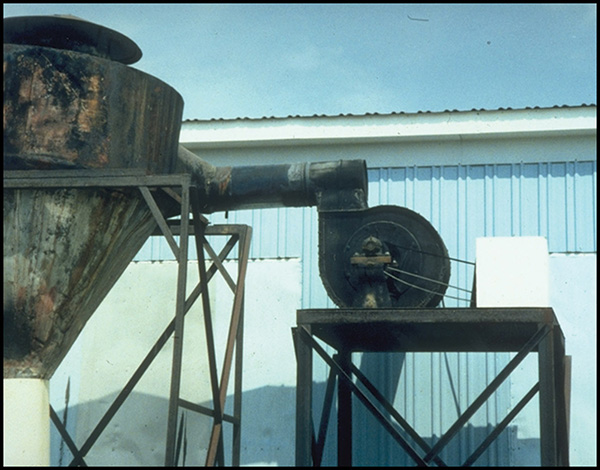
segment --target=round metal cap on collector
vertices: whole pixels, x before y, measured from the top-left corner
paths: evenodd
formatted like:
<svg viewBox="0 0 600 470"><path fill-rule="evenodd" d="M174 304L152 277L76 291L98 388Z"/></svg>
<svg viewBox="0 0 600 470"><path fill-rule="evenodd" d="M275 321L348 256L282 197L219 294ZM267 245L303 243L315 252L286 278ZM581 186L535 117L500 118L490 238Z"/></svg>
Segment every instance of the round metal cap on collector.
<svg viewBox="0 0 600 470"><path fill-rule="evenodd" d="M129 65L138 61L142 56L142 52L135 42L124 35L116 31L71 15L51 15L49 16L28 16L4 18L4 43L48 47L68 50L90 54Z"/></svg>

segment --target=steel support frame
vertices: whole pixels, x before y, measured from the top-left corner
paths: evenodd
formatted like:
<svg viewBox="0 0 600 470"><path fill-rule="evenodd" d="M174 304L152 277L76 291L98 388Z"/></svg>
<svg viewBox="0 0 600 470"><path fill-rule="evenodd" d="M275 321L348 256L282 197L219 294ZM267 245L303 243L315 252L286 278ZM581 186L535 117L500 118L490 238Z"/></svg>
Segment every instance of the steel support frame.
<svg viewBox="0 0 600 470"><path fill-rule="evenodd" d="M564 346L560 335L552 325L542 324L498 375L448 429L433 446L427 444L393 406L361 372L351 361L352 345L342 348L338 346L336 354L330 356L317 340L310 324L300 324L292 330L296 352L297 366L296 453L296 466L320 466L333 398L336 376L338 388L337 412L338 434L338 466L352 466L352 393L365 406L413 460L417 466L446 466L439 454L442 450L531 351L538 351L539 380L466 460L462 466L472 466L481 455L534 396L539 393L541 466L568 466L568 404L565 399L568 392L569 357L565 356ZM317 437L313 426L312 391L312 372L313 350L331 368ZM413 446L398 430L398 426L413 439ZM390 417L385 416L374 403L378 402L388 413Z"/></svg>
<svg viewBox="0 0 600 470"><path fill-rule="evenodd" d="M131 187L139 189L155 219L159 228L172 250L178 264L175 317L164 330L83 444L79 449L51 405L49 411L50 417L73 456L70 466L86 466L85 457L168 340L173 337L173 353L165 455L165 466L176 466L180 459L181 430L177 432L177 416L179 407L213 417L213 425L207 452L206 466L225 465L222 432L223 422L233 423L232 466L239 466L241 445L241 408L243 341L243 305L245 281L250 245L251 227L243 225L210 225L199 211L199 202L190 174L148 175L136 170L33 170L28 171L4 171L4 189L96 188L122 188ZM185 316L200 295L202 299L213 401L213 410L180 398L184 322ZM234 293L233 305L221 376L217 372L215 342L208 293L208 284L216 272L220 273ZM149 189L164 191L181 205L180 220L166 221ZM200 281L187 298L186 291L189 239L193 234L196 243ZM238 244L238 269L236 283L222 263ZM224 413L226 395L232 366L234 367L234 403L232 416ZM229 236L229 239L218 255L207 241L206 236ZM212 263L207 270L205 250ZM175 242L175 235L179 235L180 243Z"/></svg>

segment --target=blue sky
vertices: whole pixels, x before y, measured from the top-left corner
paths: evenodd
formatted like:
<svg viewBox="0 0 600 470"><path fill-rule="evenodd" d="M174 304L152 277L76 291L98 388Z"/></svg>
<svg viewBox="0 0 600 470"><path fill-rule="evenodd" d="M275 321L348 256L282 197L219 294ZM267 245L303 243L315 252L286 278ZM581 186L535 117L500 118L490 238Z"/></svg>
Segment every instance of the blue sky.
<svg viewBox="0 0 600 470"><path fill-rule="evenodd" d="M71 14L116 30L133 39L143 51L143 58L132 66L157 77L174 87L185 99L184 119L199 119L303 115L323 115L376 113L535 107L596 103L596 4L240 4L4 4L4 17L43 14Z"/></svg>

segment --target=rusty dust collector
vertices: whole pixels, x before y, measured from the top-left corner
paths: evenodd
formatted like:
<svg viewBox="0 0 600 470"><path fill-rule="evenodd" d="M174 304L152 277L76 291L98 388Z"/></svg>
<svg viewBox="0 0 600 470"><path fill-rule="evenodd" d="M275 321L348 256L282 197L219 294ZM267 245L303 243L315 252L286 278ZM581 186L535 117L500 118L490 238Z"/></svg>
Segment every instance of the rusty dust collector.
<svg viewBox="0 0 600 470"><path fill-rule="evenodd" d="M4 22L4 170L139 169L148 173L162 173L172 171L177 149L183 105L181 95L160 80L127 66L142 57L136 44L115 31L72 17L8 17ZM29 379L47 381L59 365L87 321L155 227L155 222L139 192L90 188L38 189L4 189L4 368L5 390L18 380L30 385ZM37 462L30 448L13 452L27 464ZM27 396L16 388L19 403Z"/></svg>
<svg viewBox="0 0 600 470"><path fill-rule="evenodd" d="M319 271L329 296L340 307L434 307L442 300L451 273L444 241L423 217L405 208L390 206L368 208L366 164L362 160L246 167L214 167L178 145L184 100L175 90L158 79L128 66L142 57L136 43L117 32L72 16L7 17L4 21L4 168L5 172L93 170L100 174L124 170L146 175L191 173L203 213L259 207L316 206L319 214ZM95 310L156 227L156 222L141 193L133 188L54 188L4 188L4 379L48 381ZM165 218L173 215L173 200L156 192L156 201Z"/></svg>

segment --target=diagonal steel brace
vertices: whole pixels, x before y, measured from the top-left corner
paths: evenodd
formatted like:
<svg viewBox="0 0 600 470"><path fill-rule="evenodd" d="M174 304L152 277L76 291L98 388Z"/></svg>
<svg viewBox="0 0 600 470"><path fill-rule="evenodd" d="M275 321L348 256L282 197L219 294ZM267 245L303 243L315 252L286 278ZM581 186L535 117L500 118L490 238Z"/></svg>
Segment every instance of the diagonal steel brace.
<svg viewBox="0 0 600 470"><path fill-rule="evenodd" d="M427 462L431 461L454 436L468 421L510 374L525 358L542 340L551 330L550 325L543 325L537 331L523 347L498 375L483 391L439 440L427 454L423 459Z"/></svg>
<svg viewBox="0 0 600 470"><path fill-rule="evenodd" d="M357 397L409 455L419 466L428 466L427 462L423 460L397 430L391 422L377 408L365 394L354 383L352 379L343 369L335 359L331 358L312 336L304 326L299 327L300 334L300 338L315 350L332 369L334 369L339 378L345 381Z"/></svg>

